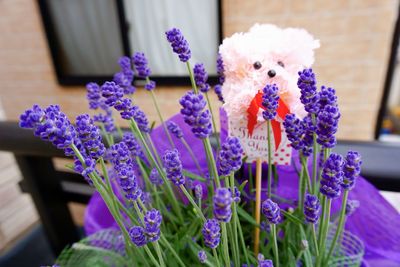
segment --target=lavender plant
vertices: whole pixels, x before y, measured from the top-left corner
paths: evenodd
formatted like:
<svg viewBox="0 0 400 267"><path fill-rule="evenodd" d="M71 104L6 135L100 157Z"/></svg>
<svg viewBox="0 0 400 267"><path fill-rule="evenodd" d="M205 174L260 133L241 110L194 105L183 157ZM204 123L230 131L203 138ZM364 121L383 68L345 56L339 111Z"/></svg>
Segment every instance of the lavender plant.
<svg viewBox="0 0 400 267"><path fill-rule="evenodd" d="M118 61L122 71L115 74L113 81L106 82L101 86L94 83L87 84L87 97L90 109L101 111L92 118L87 114L79 115L73 124L56 104L45 108L35 105L20 116L20 127L32 129L35 135L61 149L74 159L74 170L81 174L100 194L119 227L119 234L123 241L123 251L108 253L106 249L102 252L110 257L120 257L114 262L115 266L186 266L203 264L212 266L328 266L334 257L341 253L341 242L346 218L354 209L354 204L348 200L348 193L355 185L355 180L360 175L361 157L356 151L349 151L345 158L330 151L336 144L335 135L340 117L335 90L324 86L318 92L314 73L310 68L299 72L298 86L301 92L301 100L308 114L302 119L288 113L283 123L287 135L293 149L299 151L301 168L299 175L299 197L297 202L289 206L279 197L271 192L271 168L268 168L267 198L260 207L265 220L258 224L252 216L254 206L252 174L247 177L238 172L243 166L243 151L239 138L229 137L214 150L210 141L211 133L217 131L213 118L208 94L210 86L207 82L207 72L202 64L196 64L192 72L190 65L191 52L187 41L179 30L174 28L166 32L167 40L181 61L187 65L193 89L185 93L179 101L183 118L193 135L202 141L207 160L207 172L201 167L179 125L172 121L165 121L154 93L155 83L150 80L151 71L145 55L137 51L132 58L123 57ZM154 144L146 115L135 102L134 74L146 80L145 88L151 95L161 123L171 147L161 155ZM270 131L270 121L276 117L279 98L277 85L266 84L263 90L262 104L264 108L263 115ZM343 191L343 198L337 226L331 227L335 224L331 210L331 200L340 196ZM254 226L261 229L261 243L257 248L260 254L252 252ZM129 131L122 131L115 121L114 114L119 114L129 125ZM198 175L184 169L182 160L194 162L198 170ZM222 59L218 56L217 67L221 85L224 81L224 67ZM177 146L180 142L192 157L182 159ZM63 266L74 266L66 257L59 257L57 263ZM84 253L71 247L64 254ZM222 103L221 87L217 84L215 90ZM268 137L269 163L271 159L272 144ZM312 158L312 175L309 174L308 157ZM332 238L328 238L329 229L336 229ZM316 158L322 152L322 158Z"/></svg>

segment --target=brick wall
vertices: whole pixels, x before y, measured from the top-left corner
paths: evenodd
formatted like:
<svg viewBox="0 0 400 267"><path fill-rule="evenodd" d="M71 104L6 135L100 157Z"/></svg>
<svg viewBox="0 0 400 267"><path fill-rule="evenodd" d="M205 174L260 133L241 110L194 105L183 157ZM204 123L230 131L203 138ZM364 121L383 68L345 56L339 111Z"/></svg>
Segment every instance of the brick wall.
<svg viewBox="0 0 400 267"><path fill-rule="evenodd" d="M337 89L343 115L340 126L339 137L349 139L372 139L374 125L385 76L393 25L397 15L398 1L392 0L337 0L333 1L313 0L271 0L267 1L255 0L223 0L223 28L226 36L238 31L246 31L253 23L274 23L280 26L291 26L304 27L321 40L322 47L317 51L315 69L321 83L332 86ZM84 90L80 87L62 87L57 84L50 58L36 3L32 0L1 0L0 5L0 98L3 104L8 119L16 120L22 110L34 103L44 104L59 103L69 115L74 116L81 112L87 111ZM177 100L186 88L169 87L171 88L160 88L157 92L162 108L167 115L171 115L178 111ZM145 111L149 112L150 119L157 119L149 98L143 90L139 90L136 97Z"/></svg>

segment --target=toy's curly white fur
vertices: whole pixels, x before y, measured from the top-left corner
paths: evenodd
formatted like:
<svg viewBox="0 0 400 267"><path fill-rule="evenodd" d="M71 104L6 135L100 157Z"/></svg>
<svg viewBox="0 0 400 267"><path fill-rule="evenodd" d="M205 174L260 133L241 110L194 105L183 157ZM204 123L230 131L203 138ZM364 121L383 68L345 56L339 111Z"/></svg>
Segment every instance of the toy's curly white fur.
<svg viewBox="0 0 400 267"><path fill-rule="evenodd" d="M221 55L223 60L225 79L222 89L222 93L225 100L224 108L230 118L247 119L246 111L251 101L260 89L261 90L267 84L276 84L279 88L279 95L289 108L291 113L295 113L298 117L303 117L305 113L303 106L299 100L300 94L297 84L298 71L310 67L314 61L314 49L319 48L319 41L314 39L305 29L290 28L282 29L274 25L266 24L261 25L256 24L247 33L236 33L230 37L225 39L219 49ZM267 75L270 70L274 70L276 75L272 78ZM258 69L254 68L254 62L261 62L261 68Z"/></svg>

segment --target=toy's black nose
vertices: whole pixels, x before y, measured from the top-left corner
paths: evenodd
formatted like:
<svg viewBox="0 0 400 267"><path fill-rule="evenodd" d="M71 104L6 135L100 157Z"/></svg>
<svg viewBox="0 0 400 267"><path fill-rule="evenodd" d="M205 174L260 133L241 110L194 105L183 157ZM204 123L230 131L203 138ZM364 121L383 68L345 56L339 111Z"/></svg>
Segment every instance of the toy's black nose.
<svg viewBox="0 0 400 267"><path fill-rule="evenodd" d="M267 73L270 78L273 78L276 74L275 70L272 69L267 72L269 73Z"/></svg>

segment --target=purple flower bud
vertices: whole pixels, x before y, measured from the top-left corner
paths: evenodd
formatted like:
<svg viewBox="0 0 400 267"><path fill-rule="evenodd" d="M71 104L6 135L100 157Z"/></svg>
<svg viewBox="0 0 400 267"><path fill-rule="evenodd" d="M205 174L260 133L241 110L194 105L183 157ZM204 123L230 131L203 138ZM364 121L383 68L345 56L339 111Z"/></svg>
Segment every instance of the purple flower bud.
<svg viewBox="0 0 400 267"><path fill-rule="evenodd" d="M327 105L332 106L337 106L337 98L335 89L334 89L330 87L321 86L321 90L319 93L319 100L320 110L323 110Z"/></svg>
<svg viewBox="0 0 400 267"><path fill-rule="evenodd" d="M137 72L137 75L142 78L145 78L151 75L151 71L149 67L148 66L148 61L144 53L140 52L135 52L132 58L132 60L134 65Z"/></svg>
<svg viewBox="0 0 400 267"><path fill-rule="evenodd" d="M213 210L214 216L218 221L223 222L229 222L231 218L232 214L231 206L232 202L232 195L229 189L221 187L222 188L217 188L215 193L213 197Z"/></svg>
<svg viewBox="0 0 400 267"><path fill-rule="evenodd" d="M217 73L219 77L219 82L221 85L223 84L225 80L224 69L223 61L222 57L220 53L219 52L217 56L216 67Z"/></svg>
<svg viewBox="0 0 400 267"><path fill-rule="evenodd" d="M148 122L149 124L147 117L145 113L137 107L135 107L134 118L135 122L137 123L138 127L142 132L149 133L150 131L150 127L149 129Z"/></svg>
<svg viewBox="0 0 400 267"><path fill-rule="evenodd" d="M214 91L217 96L219 101L223 103L224 103L224 100L222 94L222 86L219 84L217 84L216 86L215 84Z"/></svg>
<svg viewBox="0 0 400 267"><path fill-rule="evenodd" d="M312 70L313 69L305 69L302 71L298 72L299 76L297 84L300 89L301 95L300 99L304 106L306 111L313 114L317 114L319 110L319 94L317 93L316 80L315 75Z"/></svg>
<svg viewBox="0 0 400 267"><path fill-rule="evenodd" d="M204 242L206 246L213 249L217 247L219 245L221 233L220 232L220 226L217 220L215 219L209 219L204 223L203 227L202 232L204 238Z"/></svg>
<svg viewBox="0 0 400 267"><path fill-rule="evenodd" d="M196 184L194 188L195 192L196 199L197 199L201 200L203 196L203 188L201 184Z"/></svg>
<svg viewBox="0 0 400 267"><path fill-rule="evenodd" d="M113 80L115 83L123 88L123 93L126 95L133 94L136 90L136 89L132 84L134 78L134 74L132 70L130 69L126 70L124 70L120 72L115 73L113 77Z"/></svg>
<svg viewBox="0 0 400 267"><path fill-rule="evenodd" d="M273 224L277 224L280 222L281 218L280 209L278 205L270 199L266 199L262 204L262 212L267 219L269 223Z"/></svg>
<svg viewBox="0 0 400 267"><path fill-rule="evenodd" d="M167 150L165 154L164 155L163 160L167 178L177 186L179 186L185 184L185 178L183 177L182 170L182 164L179 158L179 154L178 150L174 149L172 150Z"/></svg>
<svg viewBox="0 0 400 267"><path fill-rule="evenodd" d="M179 29L175 28L171 29L165 33L168 41L170 43L174 53L178 54L180 61L185 62L187 62L191 57L191 53L188 42L186 40Z"/></svg>
<svg viewBox="0 0 400 267"><path fill-rule="evenodd" d="M344 176L343 169L344 162L342 156L338 154L332 153L326 161L323 168L322 172L320 184L321 184L320 191L323 194L328 198L333 199L331 198L336 198L340 196L341 188L341 184L343 180L343 174Z"/></svg>
<svg viewBox="0 0 400 267"><path fill-rule="evenodd" d="M235 185L234 187L234 192L232 193L233 199L233 201L237 203L240 202L241 198L240 199L241 193L237 187ZM231 188L228 189L232 192Z"/></svg>
<svg viewBox="0 0 400 267"><path fill-rule="evenodd" d="M279 96L278 95L278 87L274 84L272 85L267 85L263 88L262 103L262 104L265 109L262 113L265 120L270 120L275 118L277 113L276 111L278 107Z"/></svg>
<svg viewBox="0 0 400 267"><path fill-rule="evenodd" d="M200 262L204 264L207 260L207 256L204 250L200 250L198 253L198 258Z"/></svg>
<svg viewBox="0 0 400 267"><path fill-rule="evenodd" d="M120 176L118 180L121 188L124 191L126 199L130 200L135 201L142 196L142 191L139 186L136 176L134 175L134 171L128 166L125 167L125 168L119 171L118 172L119 177Z"/></svg>
<svg viewBox="0 0 400 267"><path fill-rule="evenodd" d="M105 147L102 141L102 137L101 137L99 128L95 125L93 121L88 114L83 114L76 117L76 130L79 138L90 156L95 159L103 156L105 152Z"/></svg>
<svg viewBox="0 0 400 267"><path fill-rule="evenodd" d="M179 139L183 137L183 133L181 129L177 124L172 121L168 121L167 120L166 125L170 133L174 135L175 137Z"/></svg>
<svg viewBox="0 0 400 267"><path fill-rule="evenodd" d="M340 115L339 109L335 106L326 105L324 109L319 112L317 119L317 128L316 132L318 137L317 138L317 142L324 148L333 148L336 144L336 140L335 133L337 132Z"/></svg>
<svg viewBox="0 0 400 267"><path fill-rule="evenodd" d="M303 156L308 157L313 153L313 144L314 140L313 139L313 135L316 129L314 128L316 128L313 124L310 114L308 116L304 117L302 122L303 126L303 130L302 139L303 146L301 150Z"/></svg>
<svg viewBox="0 0 400 267"><path fill-rule="evenodd" d="M115 127L114 120L112 116L108 114L103 114L101 113L93 116L93 120L96 122L101 123L104 125L105 130L107 133L111 133L115 131Z"/></svg>
<svg viewBox="0 0 400 267"><path fill-rule="evenodd" d="M99 86L97 83L91 82L86 85L87 92L87 96L86 97L89 103L89 108L92 109L96 109L100 107L101 103L101 91Z"/></svg>
<svg viewBox="0 0 400 267"><path fill-rule="evenodd" d="M153 168L150 173L149 180L155 185L162 185L163 183L163 181L159 174L158 170L155 168Z"/></svg>
<svg viewBox="0 0 400 267"><path fill-rule="evenodd" d="M162 221L162 217L161 213L157 210L156 209L152 209L152 210L146 212L145 217L144 215L145 232L147 237L150 242L154 242L160 239L160 226Z"/></svg>
<svg viewBox="0 0 400 267"><path fill-rule="evenodd" d="M344 174L343 181L341 185L343 189L348 190L352 190L350 189L354 188L356 178L360 175L361 169L362 159L361 161L361 156L358 152L352 151L348 151L348 152L345 159L345 163L343 168Z"/></svg>
<svg viewBox="0 0 400 267"><path fill-rule="evenodd" d="M136 246L141 247L147 244L147 241L143 227L137 226L133 226L129 231L129 235L132 241Z"/></svg>
<svg viewBox="0 0 400 267"><path fill-rule="evenodd" d="M115 83L116 82L105 82L101 87L101 91L102 95L106 100L105 99L105 104L111 107L115 105L117 102L118 101L122 99L123 95L123 88Z"/></svg>
<svg viewBox="0 0 400 267"><path fill-rule="evenodd" d="M204 93L208 92L210 88L209 84L207 83L208 77L208 75L203 64L202 63L198 63L197 65L196 63L193 70L195 82L200 91Z"/></svg>
<svg viewBox="0 0 400 267"><path fill-rule="evenodd" d="M228 137L222 145L221 149L218 155L219 171L220 175L225 176L229 176L233 172L235 172L240 169L241 165L242 165L243 149L240 142L239 138L235 137Z"/></svg>
<svg viewBox="0 0 400 267"><path fill-rule="evenodd" d="M289 141L291 142L291 146L296 150L301 150L304 146L303 140L302 139L304 131L304 126L301 120L298 118L293 114L287 114L283 123L283 125Z"/></svg>
<svg viewBox="0 0 400 267"><path fill-rule="evenodd" d="M192 131L195 136L202 139L206 138L210 135L212 130L211 121L211 116L209 110L202 110L206 107L206 102L202 94L196 94L192 91L188 91L179 101L182 107L181 112L183 116L184 120L188 125L192 127Z"/></svg>
<svg viewBox="0 0 400 267"><path fill-rule="evenodd" d="M150 80L145 84L144 88L148 91L152 91L151 90L155 89L156 85L156 82L151 80Z"/></svg>
<svg viewBox="0 0 400 267"><path fill-rule="evenodd" d="M122 56L124 57L120 57L118 61L119 66L120 66L123 71L131 70L132 69L131 62L130 58L126 56Z"/></svg>
<svg viewBox="0 0 400 267"><path fill-rule="evenodd" d="M273 263L272 260L268 260L268 259L266 260L262 254L258 254L257 258L258 262L258 267L273 267Z"/></svg>
<svg viewBox="0 0 400 267"><path fill-rule="evenodd" d="M137 140L133 134L129 132L127 132L123 134L122 142L124 142L131 153L131 156L134 157L139 157L143 156L143 152Z"/></svg>
<svg viewBox="0 0 400 267"><path fill-rule="evenodd" d="M264 221L263 220L260 224L260 229L265 232L268 233L270 233L270 224L268 222Z"/></svg>
<svg viewBox="0 0 400 267"><path fill-rule="evenodd" d="M313 224L317 223L318 220L320 215L320 203L318 197L314 195L307 194L305 197L304 206L304 213L306 221Z"/></svg>

